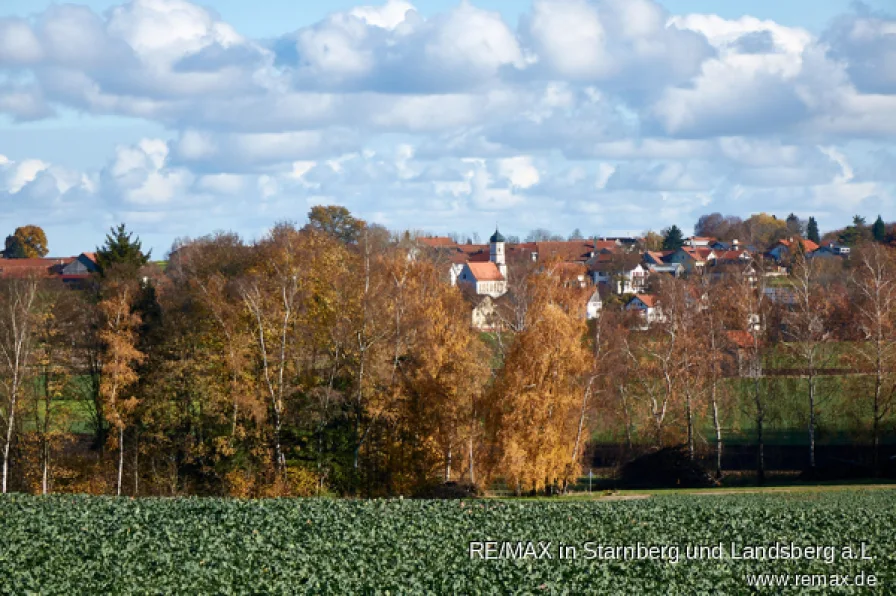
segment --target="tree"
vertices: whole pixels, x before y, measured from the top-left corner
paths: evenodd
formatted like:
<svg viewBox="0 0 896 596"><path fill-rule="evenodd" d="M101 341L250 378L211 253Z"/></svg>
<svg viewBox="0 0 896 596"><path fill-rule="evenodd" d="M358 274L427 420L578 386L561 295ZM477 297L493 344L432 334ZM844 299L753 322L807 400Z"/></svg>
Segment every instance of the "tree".
<svg viewBox="0 0 896 596"><path fill-rule="evenodd" d="M826 343L830 337L830 332L826 324L825 315L827 306L819 282L815 259L808 259L801 243L798 243L794 255L792 273L793 308L784 315L790 342L789 346L799 360L804 370L807 385L809 456L809 469L814 470L816 466L816 433L818 410L818 372L827 354Z"/></svg>
<svg viewBox="0 0 896 596"><path fill-rule="evenodd" d="M4 424L3 445L2 480L1 492L5 494L8 488L8 476L10 453L17 425L16 415L20 408L20 402L33 357L33 331L37 300L38 282L35 278L4 280L0 290L0 388L3 392L2 413L2 420Z"/></svg>
<svg viewBox="0 0 896 596"><path fill-rule="evenodd" d="M577 240L581 240L584 238L579 228L575 228L573 232L570 235L568 239L571 241Z"/></svg>
<svg viewBox="0 0 896 596"><path fill-rule="evenodd" d="M809 217L807 228L807 239L817 244L821 243L820 242L820 235L818 225L816 219L813 217Z"/></svg>
<svg viewBox="0 0 896 596"><path fill-rule="evenodd" d="M40 226L30 225L20 227L16 228L14 234L6 238L5 247L3 254L4 258L29 258L44 257L48 252L46 235Z"/></svg>
<svg viewBox="0 0 896 596"><path fill-rule="evenodd" d="M803 236L803 224L800 220L798 216L791 212L786 219L785 223L788 231L791 235L796 236Z"/></svg>
<svg viewBox="0 0 896 596"><path fill-rule="evenodd" d="M145 355L136 348L137 330L141 323L139 316L132 312L132 301L136 291L132 282L113 282L106 288L107 296L100 302L99 307L103 317L103 325L100 336L105 348L100 389L106 418L117 431L117 447L119 454L116 488L116 495L121 496L123 479L125 430L132 421L132 417L138 404L138 399L128 391L139 379L135 366L144 360Z"/></svg>
<svg viewBox="0 0 896 596"><path fill-rule="evenodd" d="M105 244L96 249L96 258L99 269L105 275L115 269L119 269L129 275L136 275L137 270L149 261L151 254L151 250L144 255L140 238L132 239L133 233L126 230L125 224L121 223L117 227L112 227L106 237Z"/></svg>
<svg viewBox="0 0 896 596"><path fill-rule="evenodd" d="M556 281L548 274L537 274L530 279L533 295L538 296L528 310L527 317L530 322L516 337L488 398L488 425L493 440L497 475L501 476L520 493L525 488L536 491L562 484L576 477L580 453L576 453L576 429L580 422L581 392L587 390L583 381L590 368L591 359L583 341L586 329L584 319L578 311L573 310ZM570 463L570 454L576 463Z"/></svg>
<svg viewBox="0 0 896 596"><path fill-rule="evenodd" d="M644 250L649 251L659 251L663 249L663 237L652 230L648 230L643 234L644 242Z"/></svg>
<svg viewBox="0 0 896 596"><path fill-rule="evenodd" d="M663 250L669 250L674 251L680 249L684 244L684 239L681 231L675 224L663 231L664 238L662 246Z"/></svg>
<svg viewBox="0 0 896 596"><path fill-rule="evenodd" d="M892 371L896 362L896 280L896 261L891 250L876 243L862 248L851 282L855 292L856 319L863 341L855 342L859 359L872 367L874 380L870 398L871 420L871 439L873 451L873 462L876 473L880 471L880 440L882 424L896 406Z"/></svg>
<svg viewBox="0 0 896 596"><path fill-rule="evenodd" d="M346 244L354 244L358 242L361 230L366 226L365 222L352 216L347 208L340 206L323 206L313 206L308 215L309 220L308 227L331 236Z"/></svg>
<svg viewBox="0 0 896 596"><path fill-rule="evenodd" d="M872 236L875 242L881 243L885 242L886 238L886 227L880 215L879 214L871 229Z"/></svg>

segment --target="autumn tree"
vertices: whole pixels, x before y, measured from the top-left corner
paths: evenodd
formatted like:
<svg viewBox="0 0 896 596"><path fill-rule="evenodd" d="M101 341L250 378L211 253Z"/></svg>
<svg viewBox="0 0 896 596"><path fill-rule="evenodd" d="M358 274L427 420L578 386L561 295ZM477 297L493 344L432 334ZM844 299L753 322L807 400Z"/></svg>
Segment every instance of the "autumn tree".
<svg viewBox="0 0 896 596"><path fill-rule="evenodd" d="M3 452L2 475L0 491L5 494L8 488L10 450L14 440L18 421L16 417L20 409L23 390L29 376L33 358L35 318L37 314L37 297L39 281L35 278L15 279L4 279L0 285L0 389L4 392L1 412L3 425Z"/></svg>
<svg viewBox="0 0 896 596"><path fill-rule="evenodd" d="M53 452L68 435L66 428L70 422L67 411L62 404L67 395L67 390L73 379L71 339L74 335L73 327L79 323L76 312L79 302L74 294L57 282L48 282L38 288L37 305L34 321L34 345L33 368L34 377L28 397L34 443L37 453L41 493L48 494L52 483L51 475Z"/></svg>
<svg viewBox="0 0 896 596"><path fill-rule="evenodd" d="M139 401L129 389L139 380L135 368L146 356L136 348L137 330L141 322L139 316L132 312L132 302L137 289L132 282L115 282L106 287L104 299L99 303L99 309L103 316L103 323L100 338L104 345L104 353L100 391L102 396L105 419L117 430L116 445L119 454L116 485L116 494L121 496L123 479L125 444L125 431L131 422Z"/></svg>
<svg viewBox="0 0 896 596"><path fill-rule="evenodd" d="M49 252L47 247L48 245L45 233L39 226L31 225L28 225L16 228L13 235L7 237L5 243L5 249L3 253L3 258L30 258L43 257Z"/></svg>
<svg viewBox="0 0 896 596"><path fill-rule="evenodd" d="M574 478L578 472L578 454L573 453L580 414L581 392L586 390L582 379L589 369L590 356L583 340L586 328L582 314L564 307L563 302L545 299L533 303L528 312L529 324L515 339L489 397L489 415L491 431L496 445L496 472L520 493L524 488L537 491ZM546 275L534 276L530 283L545 287L534 292L549 298L556 282ZM577 462L570 464L571 453Z"/></svg>
<svg viewBox="0 0 896 596"><path fill-rule="evenodd" d="M313 206L308 215L309 222L308 227L313 230L327 234L342 242L350 244L357 243L359 239L361 231L366 225L364 221L353 216L344 206Z"/></svg>

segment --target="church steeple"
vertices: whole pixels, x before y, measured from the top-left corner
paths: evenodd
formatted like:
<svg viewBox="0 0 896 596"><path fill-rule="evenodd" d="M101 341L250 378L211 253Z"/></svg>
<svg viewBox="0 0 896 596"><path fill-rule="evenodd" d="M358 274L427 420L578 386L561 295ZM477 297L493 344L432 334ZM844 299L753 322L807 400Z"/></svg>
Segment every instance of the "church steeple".
<svg viewBox="0 0 896 596"><path fill-rule="evenodd" d="M496 264L496 265L506 280L507 274L507 270L505 258L505 239L496 226L495 233L489 238L490 248L490 261Z"/></svg>

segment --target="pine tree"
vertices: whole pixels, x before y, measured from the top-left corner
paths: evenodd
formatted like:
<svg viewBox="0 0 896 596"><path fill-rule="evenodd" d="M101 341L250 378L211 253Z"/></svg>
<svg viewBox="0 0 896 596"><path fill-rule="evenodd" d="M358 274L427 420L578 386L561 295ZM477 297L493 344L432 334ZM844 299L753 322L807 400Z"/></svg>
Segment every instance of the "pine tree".
<svg viewBox="0 0 896 596"><path fill-rule="evenodd" d="M663 242L663 250L677 250L684 245L684 241L681 230L675 225L673 225L666 231Z"/></svg>
<svg viewBox="0 0 896 596"><path fill-rule="evenodd" d="M820 237L819 230L817 222L814 217L810 217L808 221L807 230L807 239L817 244L820 242Z"/></svg>
<svg viewBox="0 0 896 596"><path fill-rule="evenodd" d="M880 215L879 214L872 226L871 230L873 238L877 242L884 242L886 237L886 230L885 225Z"/></svg>
<svg viewBox="0 0 896 596"><path fill-rule="evenodd" d="M786 225L788 230L790 234L800 236L803 234L803 225L798 216L794 213L790 213L786 219Z"/></svg>
<svg viewBox="0 0 896 596"><path fill-rule="evenodd" d="M132 240L133 232L127 232L124 222L116 228L111 228L106 237L105 246L97 248L96 254L97 262L101 272L105 273L109 268L117 265L134 272L148 262L151 255L151 250L144 255L139 237Z"/></svg>

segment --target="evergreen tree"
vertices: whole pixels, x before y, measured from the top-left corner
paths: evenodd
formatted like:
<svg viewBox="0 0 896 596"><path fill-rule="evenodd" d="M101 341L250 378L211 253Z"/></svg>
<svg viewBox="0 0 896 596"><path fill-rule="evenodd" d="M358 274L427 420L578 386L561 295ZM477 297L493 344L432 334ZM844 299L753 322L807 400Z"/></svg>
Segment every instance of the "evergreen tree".
<svg viewBox="0 0 896 596"><path fill-rule="evenodd" d="M98 247L96 251L97 264L103 274L115 265L135 272L149 261L151 254L151 250L144 255L139 237L133 240L133 233L127 231L124 222L116 228L112 227L107 235L104 247Z"/></svg>
<svg viewBox="0 0 896 596"><path fill-rule="evenodd" d="M663 243L663 250L677 250L684 245L684 239L681 230L675 225L673 225L665 231Z"/></svg>
<svg viewBox="0 0 896 596"><path fill-rule="evenodd" d="M810 217L808 221L807 230L807 239L817 244L820 243L820 237L819 230L817 222L814 217Z"/></svg>
<svg viewBox="0 0 896 596"><path fill-rule="evenodd" d="M786 225L788 230L790 234L800 236L803 234L803 225L798 216L794 213L790 213L786 219Z"/></svg>
<svg viewBox="0 0 896 596"><path fill-rule="evenodd" d="M880 215L879 214L872 226L871 230L873 238L877 242L884 242L886 237L886 230L885 225Z"/></svg>

